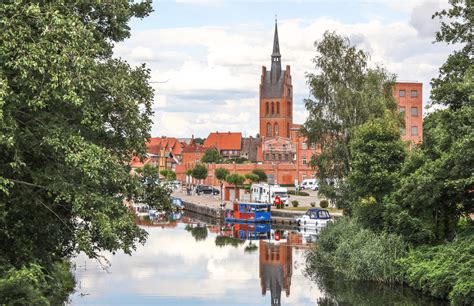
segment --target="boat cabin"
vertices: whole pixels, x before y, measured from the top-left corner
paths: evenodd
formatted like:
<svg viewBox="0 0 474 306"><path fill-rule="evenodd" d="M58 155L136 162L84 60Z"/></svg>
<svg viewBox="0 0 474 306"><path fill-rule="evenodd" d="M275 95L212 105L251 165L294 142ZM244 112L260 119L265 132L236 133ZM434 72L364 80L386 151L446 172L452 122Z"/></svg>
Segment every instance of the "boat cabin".
<svg viewBox="0 0 474 306"><path fill-rule="evenodd" d="M238 221L243 222L270 222L271 218L271 204L253 203L240 203L236 202L233 206L233 210L230 212L230 216L224 219L227 222L234 222Z"/></svg>

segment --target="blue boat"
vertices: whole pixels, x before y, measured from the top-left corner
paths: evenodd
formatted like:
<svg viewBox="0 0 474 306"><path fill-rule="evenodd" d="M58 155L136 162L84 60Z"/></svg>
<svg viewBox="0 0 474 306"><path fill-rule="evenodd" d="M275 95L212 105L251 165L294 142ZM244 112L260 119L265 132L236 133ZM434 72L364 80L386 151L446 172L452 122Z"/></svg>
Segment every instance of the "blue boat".
<svg viewBox="0 0 474 306"><path fill-rule="evenodd" d="M171 202L172 206L176 208L182 210L180 209L184 209L184 201L183 203L182 199L175 197L171 197Z"/></svg>
<svg viewBox="0 0 474 306"><path fill-rule="evenodd" d="M271 221L271 204L253 203L234 203L233 210L228 211L228 215L225 219L225 222L234 223L262 223Z"/></svg>

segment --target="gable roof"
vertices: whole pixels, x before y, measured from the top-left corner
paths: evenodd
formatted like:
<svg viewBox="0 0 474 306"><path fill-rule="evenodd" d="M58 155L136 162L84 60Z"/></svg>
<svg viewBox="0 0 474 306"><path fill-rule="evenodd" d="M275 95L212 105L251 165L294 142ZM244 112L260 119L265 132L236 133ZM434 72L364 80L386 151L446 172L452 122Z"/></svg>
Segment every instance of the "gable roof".
<svg viewBox="0 0 474 306"><path fill-rule="evenodd" d="M179 155L181 154L182 150L182 145L176 138L172 137L153 137L155 138L150 138L146 144L147 146L147 153L155 154L159 155L162 148L167 152L171 152L174 156Z"/></svg>
<svg viewBox="0 0 474 306"><path fill-rule="evenodd" d="M226 132L217 132L213 133L210 133L204 143L204 146L209 148L214 147L220 150L241 150L242 133L238 132L236 133Z"/></svg>

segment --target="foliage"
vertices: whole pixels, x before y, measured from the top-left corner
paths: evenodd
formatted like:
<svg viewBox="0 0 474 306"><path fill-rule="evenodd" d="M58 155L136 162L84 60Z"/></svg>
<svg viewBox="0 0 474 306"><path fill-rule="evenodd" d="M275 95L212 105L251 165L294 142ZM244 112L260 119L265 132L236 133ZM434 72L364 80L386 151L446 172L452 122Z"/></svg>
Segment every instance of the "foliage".
<svg viewBox="0 0 474 306"><path fill-rule="evenodd" d="M227 183L237 186L241 186L244 182L245 181L245 177L244 176L237 173L234 173L227 175L226 179L225 179Z"/></svg>
<svg viewBox="0 0 474 306"><path fill-rule="evenodd" d="M424 292L437 297L444 298L448 297L454 305L474 305L474 236L471 229L471 233L465 233L452 242L445 244L431 247L427 246L421 247L410 251L407 256L399 260L398 263L402 268L404 281L409 285Z"/></svg>
<svg viewBox="0 0 474 306"><path fill-rule="evenodd" d="M329 202L326 200L321 200L319 205L321 209L322 208L324 209L327 208L329 206Z"/></svg>
<svg viewBox="0 0 474 306"><path fill-rule="evenodd" d="M359 127L350 143L350 147L352 152L352 169L349 174L348 179L351 191L351 198L357 199L361 198L374 197L378 203L381 203L383 197L393 191L395 185L398 180L400 168L406 156L406 145L401 141L399 127L389 115L384 118L373 119L366 122Z"/></svg>
<svg viewBox="0 0 474 306"><path fill-rule="evenodd" d="M192 174L191 172L192 177L198 180L202 180L206 179L208 175L208 171L205 165L201 164L196 164L194 168L192 170Z"/></svg>
<svg viewBox="0 0 474 306"><path fill-rule="evenodd" d="M147 164L142 168L135 169L139 176L139 180L141 187L138 193L137 200L146 203L152 207L160 210L171 211L172 208L170 194L171 196L171 191L168 187L161 185L158 172L157 167Z"/></svg>
<svg viewBox="0 0 474 306"><path fill-rule="evenodd" d="M306 196L310 196L311 195L307 192L302 191L288 190L287 194L290 195Z"/></svg>
<svg viewBox="0 0 474 306"><path fill-rule="evenodd" d="M251 172L259 176L259 182L262 182L267 181L267 176L264 170L260 169L255 169Z"/></svg>
<svg viewBox="0 0 474 306"><path fill-rule="evenodd" d="M192 236L194 237L195 241L203 241L207 238L208 234L208 230L206 226L195 226L197 227L192 227L190 231Z"/></svg>
<svg viewBox="0 0 474 306"><path fill-rule="evenodd" d="M399 268L395 261L401 258L406 254L407 245L400 236L384 233L376 233L362 227L357 223L345 217L329 225L323 229L318 239L318 243L307 258L307 263L310 270L326 266L338 273L349 279L358 280L365 280L385 282L394 282L400 280Z"/></svg>
<svg viewBox="0 0 474 306"><path fill-rule="evenodd" d="M222 181L220 182L224 181L229 173L229 170L228 170L224 168L216 168L214 173L217 180Z"/></svg>
<svg viewBox="0 0 474 306"><path fill-rule="evenodd" d="M185 173L187 176L192 176L192 169L187 169Z"/></svg>
<svg viewBox="0 0 474 306"><path fill-rule="evenodd" d="M245 243L245 240L241 240L236 238L225 236L217 236L215 239L215 245L219 247L223 247L229 245L234 246L232 247L237 247Z"/></svg>
<svg viewBox="0 0 474 306"><path fill-rule="evenodd" d="M472 1L450 0L451 8L436 12L432 17L441 19L441 29L436 35L436 41L451 44L462 45L461 50L456 51L448 57L447 61L441 66L438 78L433 78L431 82L432 87L431 94L432 100L440 104L449 106L452 109L458 109L464 105L472 105L474 97L474 59L472 55L474 51L474 33L472 29L474 28L474 5Z"/></svg>
<svg viewBox="0 0 474 306"><path fill-rule="evenodd" d="M297 200L292 200L291 202L293 207L298 207L299 203Z"/></svg>
<svg viewBox="0 0 474 306"><path fill-rule="evenodd" d="M11 305L59 305L63 303L75 286L75 281L68 261L59 261L52 265L46 273L44 268L38 264L31 264L18 269L11 266L0 274L0 303L8 302ZM7 268L4 265L2 269Z"/></svg>
<svg viewBox="0 0 474 306"><path fill-rule="evenodd" d="M253 173L247 173L246 175L245 173L245 178L251 182L251 183L255 183L259 181L260 179L260 178L257 174Z"/></svg>
<svg viewBox="0 0 474 306"><path fill-rule="evenodd" d="M203 145L205 140L206 139L200 138L194 138L195 143L201 145Z"/></svg>
<svg viewBox="0 0 474 306"><path fill-rule="evenodd" d="M176 173L174 171L167 169L161 169L159 173L168 181L172 181L176 180Z"/></svg>
<svg viewBox="0 0 474 306"><path fill-rule="evenodd" d="M370 119L383 117L388 110L393 113L398 109L392 93L392 87L395 77L381 68L368 69L367 64L368 54L351 46L348 39L331 32L326 32L321 41L315 43L317 54L313 60L319 74L307 74L307 79L313 99L305 99L305 105L310 114L303 126L302 131L310 143L318 143L321 147L321 154L312 156L310 164L318 169L318 177L320 181L320 193L334 200L343 200L344 198L337 195L338 184L330 185L329 181L345 179L351 169L352 154L349 143L358 127Z"/></svg>
<svg viewBox="0 0 474 306"><path fill-rule="evenodd" d="M204 163L220 163L223 159L218 150L214 148L210 148L206 150L201 160Z"/></svg>

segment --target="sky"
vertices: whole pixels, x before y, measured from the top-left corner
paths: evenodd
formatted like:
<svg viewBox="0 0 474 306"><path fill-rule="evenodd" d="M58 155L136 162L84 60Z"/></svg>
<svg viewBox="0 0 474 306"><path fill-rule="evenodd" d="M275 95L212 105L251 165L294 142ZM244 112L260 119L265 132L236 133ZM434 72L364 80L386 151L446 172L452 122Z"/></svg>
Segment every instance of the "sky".
<svg viewBox="0 0 474 306"><path fill-rule="evenodd" d="M439 28L439 21L431 18L433 13L448 6L447 1L387 0L356 1L324 0L305 1L301 0L259 1L243 0L168 0L153 2L154 13L143 19L134 19L131 23L131 38L114 46L115 56L125 59L132 65L145 64L151 71L151 79L155 94L153 107L154 113L151 135L155 137L207 137L210 132L221 131L242 132L243 136L255 136L258 132L258 104L259 88L262 66L269 68L275 22L277 15L282 66L290 65L293 83L294 123L303 124L307 116L303 100L310 97L305 74L318 72L311 61L316 54L314 42L320 40L325 31L334 31L349 38L352 44L370 54L370 65L382 65L397 76L399 81L417 81L423 83L423 102L425 106L429 104L430 80L438 75L438 69L454 48L443 43L433 43L435 33Z"/></svg>

